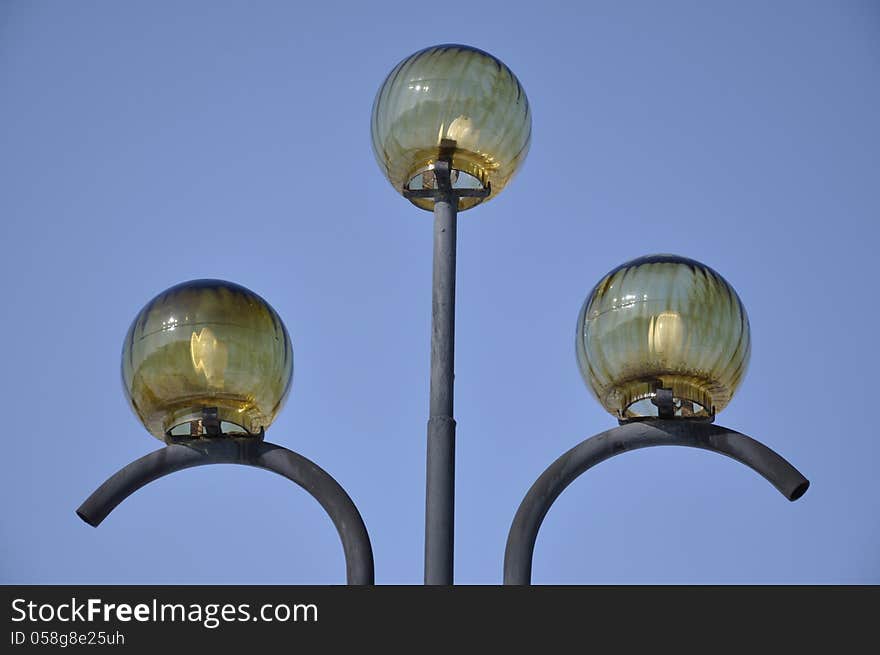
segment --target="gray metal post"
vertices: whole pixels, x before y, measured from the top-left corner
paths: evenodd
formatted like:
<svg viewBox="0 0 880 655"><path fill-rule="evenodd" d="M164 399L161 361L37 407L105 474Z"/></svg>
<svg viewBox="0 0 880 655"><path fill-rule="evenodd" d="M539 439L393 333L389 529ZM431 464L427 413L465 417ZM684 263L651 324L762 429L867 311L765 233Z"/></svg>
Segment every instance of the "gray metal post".
<svg viewBox="0 0 880 655"><path fill-rule="evenodd" d="M796 469L777 453L754 439L730 429L708 423L674 419L654 419L646 421L627 423L589 438L562 455L546 469L531 487L518 509L509 532L504 561L504 585L530 585L533 553L539 529L552 504L570 483L594 465L625 452L648 447L671 445L704 449L725 455L749 467L764 477L787 499L793 501L801 497L809 486L809 481Z"/></svg>
<svg viewBox="0 0 880 655"><path fill-rule="evenodd" d="M449 163L441 160L436 163L434 171L437 190L434 207L434 233L430 393L430 414L427 433L426 510L425 533L425 585L453 585L455 442L455 422L453 416L455 292L457 196L452 192Z"/></svg>

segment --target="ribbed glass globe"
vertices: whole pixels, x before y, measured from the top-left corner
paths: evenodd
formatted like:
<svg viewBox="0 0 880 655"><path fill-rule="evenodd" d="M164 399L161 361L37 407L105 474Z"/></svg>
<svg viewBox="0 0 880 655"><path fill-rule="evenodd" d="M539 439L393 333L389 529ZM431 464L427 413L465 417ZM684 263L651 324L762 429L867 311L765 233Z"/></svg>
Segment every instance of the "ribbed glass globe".
<svg viewBox="0 0 880 655"><path fill-rule="evenodd" d="M170 433L180 436L212 436L222 427L222 433L257 433L271 424L283 405L291 386L293 367L292 347L286 328L273 308L258 295L239 285L219 280L196 280L177 285L159 294L142 309L134 320L125 339L122 356L122 375L125 392L133 410L150 433L164 441Z"/></svg>
<svg viewBox="0 0 880 655"><path fill-rule="evenodd" d="M599 282L586 300L578 318L576 344L578 364L588 386L607 410L620 419L659 415L653 400L658 389L672 389L675 417L710 417L727 405L744 377L750 356L750 332L747 314L735 290L714 270L696 261L673 255L652 255L633 260L614 269Z"/></svg>
<svg viewBox="0 0 880 655"><path fill-rule="evenodd" d="M373 104L371 130L374 153L380 166L395 190L433 188L432 164L440 158L450 158L454 185L458 187L483 188L491 184L491 197L497 195L509 181L527 154L531 133L531 112L524 90L511 70L492 55L472 47L460 45L439 45L422 50L403 60L392 70L379 90ZM481 202L482 198L460 198L458 209L465 210ZM413 204L428 210L433 209L433 198L412 198Z"/></svg>

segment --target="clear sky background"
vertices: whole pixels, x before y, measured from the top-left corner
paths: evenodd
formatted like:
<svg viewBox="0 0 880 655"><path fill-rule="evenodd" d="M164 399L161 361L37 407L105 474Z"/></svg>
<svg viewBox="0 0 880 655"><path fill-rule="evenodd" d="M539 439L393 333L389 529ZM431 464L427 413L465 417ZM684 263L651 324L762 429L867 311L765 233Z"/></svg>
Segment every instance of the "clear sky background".
<svg viewBox="0 0 880 655"><path fill-rule="evenodd" d="M517 506L533 481L557 456L586 437L615 425L582 384L574 356L574 326L582 300L608 269L644 253L673 252L708 263L733 283L749 312L753 341L751 365L741 390L716 422L756 437L785 456L813 482L803 499L791 504L755 473L725 457L684 448L654 448L621 456L586 473L561 496L544 522L535 553L535 583L880 583L880 436L876 427L878 223L880 205L880 3L861 1L367 3L363 2L55 2L0 0L0 261L3 425L0 583L344 583L344 560L335 529L312 497L280 477L245 467L203 467L168 476L130 497L96 530L83 523L73 511L110 473L161 445L143 429L126 405L118 375L122 340L134 315L156 293L180 281L206 276L236 281L261 294L276 308L292 334L296 366L292 395L267 437L314 460L338 479L356 502L371 532L378 583L422 582L425 434L428 405L432 217L396 195L374 162L368 134L374 92L397 61L430 44L457 42L484 48L507 63L525 87L533 110L533 146L522 170L500 196L460 217L456 373L457 463L456 582L500 583L506 535Z"/></svg>

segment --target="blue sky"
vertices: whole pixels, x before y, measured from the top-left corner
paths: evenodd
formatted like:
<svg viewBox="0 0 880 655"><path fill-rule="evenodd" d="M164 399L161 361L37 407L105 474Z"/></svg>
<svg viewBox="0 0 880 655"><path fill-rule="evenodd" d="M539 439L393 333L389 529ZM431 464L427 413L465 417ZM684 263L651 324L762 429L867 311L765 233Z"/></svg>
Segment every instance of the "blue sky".
<svg viewBox="0 0 880 655"><path fill-rule="evenodd" d="M296 367L292 397L267 437L314 460L336 477L355 500L371 533L378 583L422 582L425 424L428 406L431 220L393 192L372 159L368 120L375 91L402 57L428 45L457 41L487 50L506 62L522 82L533 108L533 146L521 172L498 198L459 217L456 403L458 442L456 581L499 584L507 530L524 492L547 465L579 440L615 425L586 390L575 363L573 336L579 307L592 286L614 265L643 254L669 251L706 262L734 284L750 315L753 343L751 367L738 394L716 422L756 437L791 460L813 483L804 499L790 504L756 474L724 457L682 448L651 449L621 456L585 474L556 501L538 538L533 581L541 583L880 583L880 493L875 482L880 444L875 426L878 306L875 297L880 199L880 7L874 2L484 2L434 17L431 6L402 3L186 2L54 2L0 1L0 241L3 245L0 396L6 401L0 583L343 583L345 567L335 529L312 498L279 477L243 467L204 467L165 478L128 499L97 530L84 525L73 511L98 484L124 464L162 445L143 430L126 405L118 377L121 343L134 314L156 293L182 280L213 276L244 284L270 301L292 333Z"/></svg>

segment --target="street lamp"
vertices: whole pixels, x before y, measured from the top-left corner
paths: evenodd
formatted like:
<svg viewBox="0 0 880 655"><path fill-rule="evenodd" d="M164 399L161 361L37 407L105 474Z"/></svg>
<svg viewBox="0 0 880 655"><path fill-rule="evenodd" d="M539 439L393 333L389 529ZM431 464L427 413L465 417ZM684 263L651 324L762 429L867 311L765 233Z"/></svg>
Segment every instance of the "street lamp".
<svg viewBox="0 0 880 655"><path fill-rule="evenodd" d="M401 61L388 76L376 95L372 111L371 130L374 153L379 165L394 189L420 208L434 211L434 232L430 394L430 414L428 422L426 480L425 584L446 585L453 584L455 422L453 417L455 278L457 212L467 210L499 193L510 180L527 154L531 133L531 112L524 90L513 73L495 57L475 48L459 45L441 45L422 50Z"/></svg>
<svg viewBox="0 0 880 655"><path fill-rule="evenodd" d="M504 584L530 584L534 548L540 526L554 501L573 480L596 464L621 453L645 447L668 445L690 446L724 454L752 468L767 479L789 500L794 501L805 493L810 483L786 460L756 440L713 423L715 414L727 405L744 377L750 354L750 331L747 313L733 287L713 269L693 260L673 255L651 255L628 262L609 272L593 289L583 305L577 322L576 349L578 364L586 384L605 409L618 419L620 426L583 441L556 460L533 484L517 511L508 537L504 566Z"/></svg>
<svg viewBox="0 0 880 655"><path fill-rule="evenodd" d="M534 483L517 511L508 538L504 564L505 584L529 584L534 546L542 520L559 494L579 475L601 461L630 450L658 445L684 445L722 453L756 470L792 501L806 493L809 482L782 457L750 437L713 424L715 415L728 404L743 379L751 352L747 313L733 288L715 271L699 262L674 255L655 255L633 260L609 272L589 294L578 319L576 346L578 363L588 388L621 425L584 441L560 457ZM350 584L373 584L373 557L367 530L351 499L331 476L300 455L263 441L264 433L279 412L290 389L294 362L289 336L277 313L262 298L238 285L215 280L199 280L175 286L156 297L135 317L123 350L123 382L131 406L148 431L167 445L117 472L86 500L76 513L95 527L124 499L145 484L174 471L206 464L235 463L270 469L307 489L328 512L342 539ZM372 107L371 130L374 155L393 188L411 203L434 214L430 403L427 442L424 584L453 584L455 423L453 416L455 285L457 214L496 196L514 176L529 150L532 117L526 95L514 74L494 56L469 46L441 45L419 51L397 64L380 87Z"/></svg>
<svg viewBox="0 0 880 655"><path fill-rule="evenodd" d="M167 445L124 467L94 492L77 510L79 517L96 528L119 503L146 484L175 471L196 466L229 463L253 466L274 472L302 486L322 505L340 533L346 560L348 583L372 585L374 576L371 544L360 514L342 487L327 473L307 459L287 449L264 441L264 434L281 409L290 391L293 371L293 353L289 334L275 310L257 294L236 284L218 280L197 280L179 284L157 295L136 316L125 339L122 356L123 386L131 408L147 430Z"/></svg>

